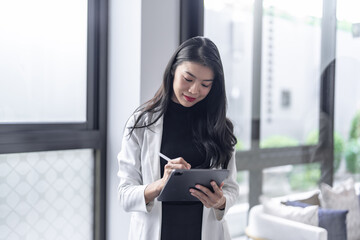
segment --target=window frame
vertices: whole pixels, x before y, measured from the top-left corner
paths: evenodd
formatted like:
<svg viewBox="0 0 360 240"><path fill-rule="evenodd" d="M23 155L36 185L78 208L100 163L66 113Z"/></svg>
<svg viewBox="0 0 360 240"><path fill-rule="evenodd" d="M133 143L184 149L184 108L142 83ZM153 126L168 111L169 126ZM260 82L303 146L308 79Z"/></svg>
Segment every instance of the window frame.
<svg viewBox="0 0 360 240"><path fill-rule="evenodd" d="M107 84L108 38L108 0L88 0L87 47L87 77L86 122L54 123L36 123L0 124L0 154L61 150L80 149L93 149L94 153L94 193L93 200L94 204L93 211L93 239L96 240L106 239L106 173L107 119Z"/></svg>

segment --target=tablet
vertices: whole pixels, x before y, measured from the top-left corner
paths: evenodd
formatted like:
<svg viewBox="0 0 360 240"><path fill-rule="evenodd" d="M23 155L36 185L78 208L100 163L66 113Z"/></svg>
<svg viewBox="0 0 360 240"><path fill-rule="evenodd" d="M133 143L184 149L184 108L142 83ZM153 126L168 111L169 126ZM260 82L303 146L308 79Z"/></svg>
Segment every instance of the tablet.
<svg viewBox="0 0 360 240"><path fill-rule="evenodd" d="M196 197L192 196L189 191L190 188L195 188L195 185L198 184L205 186L212 190L210 182L214 180L219 186L229 174L229 170L223 169L193 169L187 170L181 169L177 169L173 170L166 184L157 199L160 201L199 201Z"/></svg>

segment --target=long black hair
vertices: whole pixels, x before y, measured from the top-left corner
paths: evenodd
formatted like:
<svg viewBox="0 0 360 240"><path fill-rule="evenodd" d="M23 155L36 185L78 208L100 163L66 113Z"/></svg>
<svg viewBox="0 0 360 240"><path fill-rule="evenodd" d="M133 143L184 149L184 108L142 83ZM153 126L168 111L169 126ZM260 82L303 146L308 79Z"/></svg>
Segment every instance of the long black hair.
<svg viewBox="0 0 360 240"><path fill-rule="evenodd" d="M173 81L176 68L183 62L194 62L210 68L214 72L214 77L211 89L208 95L200 102L195 105L199 105L201 110L192 126L192 130L196 146L206 154L206 161L210 163L210 167L218 167L227 168L229 162L232 156L233 150L236 143L236 138L233 133L233 125L230 120L226 117L226 106L227 108L224 75L223 68L219 52L216 46L210 39L203 37L194 37L185 41L179 46L170 59L164 72L162 85L156 93L154 97L139 107L136 111L141 111L135 121L134 126L130 127L130 136L135 129L149 127L159 120L163 116L167 109L173 95ZM146 121L148 115L157 116L151 119L151 121ZM152 114L159 113L156 115Z"/></svg>

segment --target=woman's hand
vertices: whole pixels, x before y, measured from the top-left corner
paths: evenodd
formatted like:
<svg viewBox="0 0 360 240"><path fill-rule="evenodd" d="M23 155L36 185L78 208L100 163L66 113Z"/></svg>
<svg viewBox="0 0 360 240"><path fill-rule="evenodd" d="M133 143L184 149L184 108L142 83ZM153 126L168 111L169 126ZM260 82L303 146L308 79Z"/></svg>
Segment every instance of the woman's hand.
<svg viewBox="0 0 360 240"><path fill-rule="evenodd" d="M164 167L164 173L162 178L148 185L145 189L144 195L146 204L152 201L158 196L165 185L171 173L174 169L190 169L191 165L185 161L182 157L180 157L169 161L168 162Z"/></svg>
<svg viewBox="0 0 360 240"><path fill-rule="evenodd" d="M174 159L168 162L164 167L164 172L162 180L163 180L163 186L164 186L168 179L171 174L171 172L175 169L190 169L191 167L191 165L185 161L182 157L181 157Z"/></svg>
<svg viewBox="0 0 360 240"><path fill-rule="evenodd" d="M194 189L190 189L190 191L191 195L197 198L202 202L205 207L210 208L220 209L224 209L226 205L226 199L223 194L222 188L224 184L223 182L218 186L215 181L212 181L211 184L214 191L213 193L210 189L209 189L201 185L197 185L195 186L198 190Z"/></svg>

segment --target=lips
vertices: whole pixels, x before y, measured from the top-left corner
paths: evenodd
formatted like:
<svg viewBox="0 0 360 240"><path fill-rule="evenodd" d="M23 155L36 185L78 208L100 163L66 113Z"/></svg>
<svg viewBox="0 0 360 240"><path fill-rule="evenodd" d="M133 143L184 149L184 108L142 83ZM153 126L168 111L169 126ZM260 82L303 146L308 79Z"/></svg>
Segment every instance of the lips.
<svg viewBox="0 0 360 240"><path fill-rule="evenodd" d="M196 98L194 98L184 95L185 99L190 102L192 102L196 100Z"/></svg>

